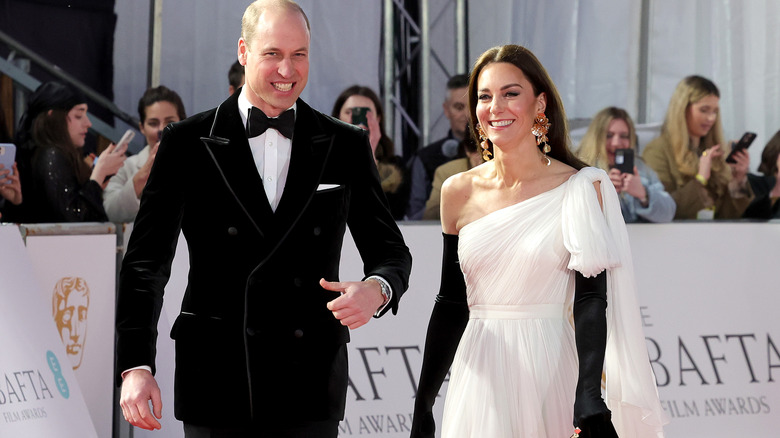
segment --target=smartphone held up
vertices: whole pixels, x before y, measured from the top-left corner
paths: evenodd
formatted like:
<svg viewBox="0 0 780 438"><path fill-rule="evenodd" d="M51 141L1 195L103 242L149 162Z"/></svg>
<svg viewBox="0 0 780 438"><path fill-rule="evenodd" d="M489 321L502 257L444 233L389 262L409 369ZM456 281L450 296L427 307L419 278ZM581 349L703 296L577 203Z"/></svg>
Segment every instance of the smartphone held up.
<svg viewBox="0 0 780 438"><path fill-rule="evenodd" d="M370 109L367 107L352 107L351 110L351 124L355 125L368 127L367 114Z"/></svg>
<svg viewBox="0 0 780 438"><path fill-rule="evenodd" d="M738 151L746 150L755 139L757 134L750 132L745 132L738 142L737 142L732 145L732 149L726 159L726 163L736 163L734 156Z"/></svg>
<svg viewBox="0 0 780 438"><path fill-rule="evenodd" d="M117 143L116 142L117 146L116 150L122 150L122 149L126 150L135 135L135 131L131 129L127 129L123 135Z"/></svg>
<svg viewBox="0 0 780 438"><path fill-rule="evenodd" d="M622 173L627 173L634 174L634 149L628 148L623 149L617 149L615 152L615 167Z"/></svg>

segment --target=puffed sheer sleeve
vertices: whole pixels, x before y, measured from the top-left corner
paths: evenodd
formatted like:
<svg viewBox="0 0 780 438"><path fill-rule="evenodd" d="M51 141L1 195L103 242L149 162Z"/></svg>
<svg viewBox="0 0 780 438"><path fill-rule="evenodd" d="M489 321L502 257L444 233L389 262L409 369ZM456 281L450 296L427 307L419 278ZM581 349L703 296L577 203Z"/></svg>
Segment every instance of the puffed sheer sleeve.
<svg viewBox="0 0 780 438"><path fill-rule="evenodd" d="M607 270L607 341L604 368L606 379L605 401L612 412L612 421L622 438L663 437L662 425L668 422L660 404L654 376L649 360L641 321L632 261L627 232L616 192L606 173L597 168L584 168L571 178L563 202L562 221L564 244L571 255L568 267L579 272L586 277L592 277ZM593 184L600 180L601 205Z"/></svg>

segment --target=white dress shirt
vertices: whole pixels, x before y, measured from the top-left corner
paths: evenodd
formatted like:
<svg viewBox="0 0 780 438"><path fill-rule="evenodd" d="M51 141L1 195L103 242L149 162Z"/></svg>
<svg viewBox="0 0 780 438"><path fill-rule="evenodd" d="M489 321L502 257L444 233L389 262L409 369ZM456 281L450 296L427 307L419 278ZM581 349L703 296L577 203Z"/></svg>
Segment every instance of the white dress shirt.
<svg viewBox="0 0 780 438"><path fill-rule="evenodd" d="M248 139L250 147L257 170L262 180L265 193L271 208L275 212L285 187L290 164L292 140L282 136L275 128L270 128L261 135ZM244 127L246 126L249 110L252 106L246 95L247 87L242 87L238 100L238 107ZM291 108L296 110L296 103Z"/></svg>
<svg viewBox="0 0 780 438"><path fill-rule="evenodd" d="M270 128L259 136L248 139L250 147L256 166L261 177L266 195L273 211L275 211L283 192L289 170L292 140L282 136L275 128ZM250 109L252 105L246 96L247 87L242 87L238 100L238 105L244 126L246 126ZM384 308L390 303L392 296L392 288L386 280L378 276L371 276L366 279L373 278L385 285L390 299L376 311L375 316L379 315ZM296 111L297 107L295 103L291 108Z"/></svg>

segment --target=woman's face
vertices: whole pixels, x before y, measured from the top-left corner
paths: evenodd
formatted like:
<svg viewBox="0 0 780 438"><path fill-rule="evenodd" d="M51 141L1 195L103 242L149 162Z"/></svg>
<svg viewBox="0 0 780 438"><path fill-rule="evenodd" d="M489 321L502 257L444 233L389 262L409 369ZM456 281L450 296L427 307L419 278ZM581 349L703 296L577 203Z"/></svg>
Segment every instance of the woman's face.
<svg viewBox="0 0 780 438"><path fill-rule="evenodd" d="M145 119L143 123L140 123L140 131L145 137L148 145L153 145L158 142L162 131L168 124L179 121L178 113L175 105L168 101L159 101L145 107Z"/></svg>
<svg viewBox="0 0 780 438"><path fill-rule="evenodd" d="M686 122L690 137L697 138L704 137L712 128L716 122L719 109L719 98L714 95L708 95L696 102L690 104L686 110Z"/></svg>
<svg viewBox="0 0 780 438"><path fill-rule="evenodd" d="M67 122L69 134L72 142L76 147L83 147L88 130L92 125L87 115L87 104L79 104L70 109L67 115Z"/></svg>
<svg viewBox="0 0 780 438"><path fill-rule="evenodd" d="M537 113L544 111L546 103L544 92L535 97L532 85L525 77L521 70L512 64L504 62L495 62L484 67L479 75L477 87L477 100L476 113L478 121L488 138L497 146L518 143L529 137L534 138L531 130Z"/></svg>
<svg viewBox="0 0 780 438"><path fill-rule="evenodd" d="M606 135L606 142L605 147L609 165L613 166L615 162L615 151L619 149L626 149L631 147L630 142L630 136L628 124L622 119L612 119L608 125Z"/></svg>
<svg viewBox="0 0 780 438"><path fill-rule="evenodd" d="M372 100L366 96L358 95L353 95L346 99L346 100L342 106L339 115L339 119L347 123L352 123L352 108L359 107L366 107L376 115L376 109Z"/></svg>

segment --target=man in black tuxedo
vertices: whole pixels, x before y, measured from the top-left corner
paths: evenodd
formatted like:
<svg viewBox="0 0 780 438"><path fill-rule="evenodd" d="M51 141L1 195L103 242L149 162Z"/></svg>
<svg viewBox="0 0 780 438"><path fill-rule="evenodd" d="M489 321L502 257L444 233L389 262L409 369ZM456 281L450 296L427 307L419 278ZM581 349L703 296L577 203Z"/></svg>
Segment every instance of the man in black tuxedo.
<svg viewBox="0 0 780 438"><path fill-rule="evenodd" d="M344 412L348 374L346 346L350 331L391 309L396 313L399 299L407 287L412 258L384 198L366 132L319 113L298 98L308 79L310 35L307 17L298 5L288 0L257 0L245 10L237 57L245 69L245 86L216 108L167 127L146 186L121 272L117 309L117 382L122 384L121 405L125 418L134 426L157 430L161 413L160 393L154 377L156 327L179 231L187 238L190 272L181 312L170 331L176 345L175 416L184 422L186 437L335 437ZM362 281L337 281L342 240L347 224L363 259L366 278Z"/></svg>

